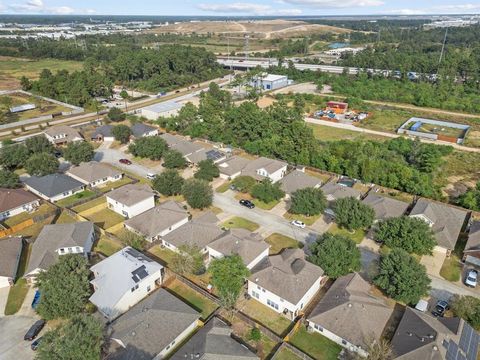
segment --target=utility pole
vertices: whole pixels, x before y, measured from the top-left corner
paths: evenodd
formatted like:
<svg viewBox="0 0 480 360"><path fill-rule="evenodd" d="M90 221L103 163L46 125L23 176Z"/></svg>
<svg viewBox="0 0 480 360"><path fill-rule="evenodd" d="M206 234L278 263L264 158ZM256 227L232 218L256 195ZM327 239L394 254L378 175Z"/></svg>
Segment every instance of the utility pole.
<svg viewBox="0 0 480 360"><path fill-rule="evenodd" d="M440 56L439 60L439 64L440 66L443 57L446 43L448 31L448 27L447 26L445 33L443 42Z"/></svg>

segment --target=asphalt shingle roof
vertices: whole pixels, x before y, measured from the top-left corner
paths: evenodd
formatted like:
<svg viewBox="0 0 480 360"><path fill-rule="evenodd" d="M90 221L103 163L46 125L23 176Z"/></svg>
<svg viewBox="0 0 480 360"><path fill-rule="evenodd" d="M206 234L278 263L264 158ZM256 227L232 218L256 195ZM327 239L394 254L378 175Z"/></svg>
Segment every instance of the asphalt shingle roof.
<svg viewBox="0 0 480 360"><path fill-rule="evenodd" d="M471 224L470 228L467 242L464 251L473 251L475 250L480 251L480 221L475 221Z"/></svg>
<svg viewBox="0 0 480 360"><path fill-rule="evenodd" d="M328 200L331 201L349 197L360 198L361 192L351 187L340 185L334 182L330 182L321 187L321 188Z"/></svg>
<svg viewBox="0 0 480 360"><path fill-rule="evenodd" d="M298 170L294 170L288 174L280 180L281 185L281 189L287 194L291 194L297 190L312 187L310 188L314 188L321 185L321 180L313 176L308 175L303 172Z"/></svg>
<svg viewBox="0 0 480 360"><path fill-rule="evenodd" d="M73 175L87 183L91 183L95 181L110 177L114 177L123 173L105 164L94 161L89 161L91 162L82 163L69 169L68 174Z"/></svg>
<svg viewBox="0 0 480 360"><path fill-rule="evenodd" d="M0 213L5 211L14 209L19 207L33 202L39 200L36 196L29 192L25 190L21 189L12 189L0 188Z"/></svg>
<svg viewBox="0 0 480 360"><path fill-rule="evenodd" d="M219 163L218 162L218 167L221 173L227 175L227 176L231 176L238 173L242 171L250 161L249 159L239 156L233 156Z"/></svg>
<svg viewBox="0 0 480 360"><path fill-rule="evenodd" d="M23 246L23 239L19 236L0 239L0 276L9 277L15 279L17 273L19 260L20 258Z"/></svg>
<svg viewBox="0 0 480 360"><path fill-rule="evenodd" d="M389 218L398 217L404 215L408 208L409 204L402 201L379 195L370 193L363 199L363 203L372 207L375 212L375 218L379 220L385 220Z"/></svg>
<svg viewBox="0 0 480 360"><path fill-rule="evenodd" d="M107 197L124 205L131 206L151 197L155 195L149 186L145 185L135 184L127 184L108 193Z"/></svg>
<svg viewBox="0 0 480 360"><path fill-rule="evenodd" d="M83 183L68 176L63 174L52 174L41 177L33 176L25 179L24 183L42 194L50 198L60 194L80 188L85 186Z"/></svg>
<svg viewBox="0 0 480 360"><path fill-rule="evenodd" d="M104 137L113 137L112 131L113 127L112 125L104 125L97 127L91 136L92 140L93 138L97 138L100 135Z"/></svg>
<svg viewBox="0 0 480 360"><path fill-rule="evenodd" d="M147 125L143 123L135 123L131 128L132 133L134 137L141 137L150 132L154 130L158 130L155 127Z"/></svg>

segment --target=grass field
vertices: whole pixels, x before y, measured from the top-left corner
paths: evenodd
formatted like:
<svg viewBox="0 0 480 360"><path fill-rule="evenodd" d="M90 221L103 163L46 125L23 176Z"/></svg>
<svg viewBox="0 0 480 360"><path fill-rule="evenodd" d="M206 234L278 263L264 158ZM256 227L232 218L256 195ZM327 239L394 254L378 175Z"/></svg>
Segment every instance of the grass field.
<svg viewBox="0 0 480 360"><path fill-rule="evenodd" d="M94 246L94 251L97 252L104 254L106 256L110 256L114 253L122 249L124 245L119 242L116 242L105 236L101 236L97 241Z"/></svg>
<svg viewBox="0 0 480 360"><path fill-rule="evenodd" d="M65 211L62 211L62 212L58 218L57 219L55 223L58 224L73 223L77 222L77 220L71 216Z"/></svg>
<svg viewBox="0 0 480 360"><path fill-rule="evenodd" d="M14 89L20 87L20 79L23 75L31 79L38 79L40 72L44 69L48 69L55 73L60 70L66 70L70 71L81 70L83 66L82 62L53 59L43 59L35 60L23 58L6 57L2 56L0 58L0 89Z"/></svg>
<svg viewBox="0 0 480 360"><path fill-rule="evenodd" d="M237 308L247 315L265 326L271 330L278 335L280 336L285 335L292 322L282 315L270 309L256 300L252 299L247 300L241 299L237 305Z"/></svg>
<svg viewBox="0 0 480 360"><path fill-rule="evenodd" d="M276 254L283 250L283 249L290 248L302 248L303 244L299 242L294 239L281 234L275 233L273 233L265 239L265 243L266 242L271 245L270 250L270 254Z"/></svg>
<svg viewBox="0 0 480 360"><path fill-rule="evenodd" d="M441 269L440 271L440 275L445 279L452 282L456 282L460 280L461 276L462 267L458 257L457 256L452 254L451 257L445 259Z"/></svg>
<svg viewBox="0 0 480 360"><path fill-rule="evenodd" d="M101 210L85 216L88 220L92 221L98 226L104 229L107 229L115 225L120 223L125 220L125 218L113 211L107 208Z"/></svg>
<svg viewBox="0 0 480 360"><path fill-rule="evenodd" d="M69 207L82 200L94 197L96 195L94 191L89 190L85 190L81 192L80 192L56 202L57 205L61 207Z"/></svg>
<svg viewBox="0 0 480 360"><path fill-rule="evenodd" d="M259 225L256 223L241 217L236 217L236 216L227 220L223 223L220 226L228 229L233 228L240 228L248 230L253 232L259 228Z"/></svg>
<svg viewBox="0 0 480 360"><path fill-rule="evenodd" d="M284 347L278 352L277 352L273 358L275 360L301 360L301 358L288 349Z"/></svg>
<svg viewBox="0 0 480 360"><path fill-rule="evenodd" d="M333 223L328 230L328 232L329 232L336 235L342 235L348 237L354 241L355 243L360 244L365 236L365 232L362 230L357 230L352 233L348 231L349 230L343 228L339 228L337 224Z"/></svg>
<svg viewBox="0 0 480 360"><path fill-rule="evenodd" d="M371 134L367 134L359 132L322 125L314 124L309 123L308 126L313 129L314 137L322 141L350 140L375 140L379 141L388 140L389 138L382 136L375 135Z"/></svg>
<svg viewBox="0 0 480 360"><path fill-rule="evenodd" d="M424 123L422 121L422 124L416 131L425 133L430 134L435 134L442 135L450 137L458 138L462 138L464 135L464 130L457 129L452 127L442 126L432 124ZM413 126L417 123L416 122L412 122L406 127L410 130L412 126Z"/></svg>
<svg viewBox="0 0 480 360"><path fill-rule="evenodd" d="M311 226L312 225L322 216L321 214L317 215L309 216L298 214L292 214L288 212L287 212L282 216L286 219L290 221L297 220L304 222L307 226Z"/></svg>
<svg viewBox="0 0 480 360"><path fill-rule="evenodd" d="M317 333L311 333L307 332L304 326L301 326L292 337L290 343L309 355L315 359L320 360L336 360L341 350L341 346L337 344L323 336Z"/></svg>
<svg viewBox="0 0 480 360"><path fill-rule="evenodd" d="M11 227L15 225L19 224L25 221L34 217L35 216L47 214L54 211L55 209L52 205L48 203L44 203L35 211L31 213L25 212L18 214L7 219L3 221L3 225L7 227Z"/></svg>

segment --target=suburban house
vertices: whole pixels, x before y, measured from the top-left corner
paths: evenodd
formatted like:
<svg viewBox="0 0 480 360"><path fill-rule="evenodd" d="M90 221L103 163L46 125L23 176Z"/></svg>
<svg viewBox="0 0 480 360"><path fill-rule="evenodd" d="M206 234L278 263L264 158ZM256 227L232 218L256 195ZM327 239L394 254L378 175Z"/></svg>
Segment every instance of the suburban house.
<svg viewBox="0 0 480 360"><path fill-rule="evenodd" d="M168 133L166 133L159 135L167 144L171 150L179 151L184 157L192 156L195 152L196 153L206 149L203 146L197 143L188 140L181 136L177 135L173 135Z"/></svg>
<svg viewBox="0 0 480 360"><path fill-rule="evenodd" d="M31 250L25 277L29 279L35 278L40 271L48 269L50 265L54 264L60 255L73 254L80 254L86 257L90 253L95 239L94 222L77 222L72 223L45 225L36 239L31 246Z"/></svg>
<svg viewBox="0 0 480 360"><path fill-rule="evenodd" d="M436 318L429 314L407 307L405 312L391 341L391 345L394 359L405 360L418 360L433 359L438 360L458 360L465 359L472 360L477 359L477 355L480 338L479 334L467 323L462 319L455 317L440 317Z"/></svg>
<svg viewBox="0 0 480 360"><path fill-rule="evenodd" d="M91 140L94 141L114 141L115 139L113 134L112 133L113 125L103 125L98 127L94 130L94 131L91 136Z"/></svg>
<svg viewBox="0 0 480 360"><path fill-rule="evenodd" d="M291 194L300 189L309 188L319 188L322 183L321 179L307 174L303 171L298 170L294 170L288 174L280 180L281 188L285 193L288 199L291 195Z"/></svg>
<svg viewBox="0 0 480 360"><path fill-rule="evenodd" d="M96 187L104 184L109 182L113 182L119 180L123 177L123 173L105 164L94 161L88 162L79 164L81 165L71 167L66 174L75 179L87 185L92 187Z"/></svg>
<svg viewBox="0 0 480 360"><path fill-rule="evenodd" d="M473 221L470 228L467 241L465 247L463 251L463 261L468 264L476 266L480 266L480 221Z"/></svg>
<svg viewBox="0 0 480 360"><path fill-rule="evenodd" d="M144 124L145 123L135 123L132 127L131 125L132 136L135 138L147 137L151 136L155 136L159 134L158 128Z"/></svg>
<svg viewBox="0 0 480 360"><path fill-rule="evenodd" d="M321 188L326 197L327 201L331 203L339 199L350 197L353 197L360 200L362 193L352 187L341 185L337 183L333 182L329 182L324 185Z"/></svg>
<svg viewBox="0 0 480 360"><path fill-rule="evenodd" d="M80 132L73 128L69 126L65 125L57 125L47 128L44 132L44 134L51 143L55 145L65 145L72 142L84 141L84 139Z"/></svg>
<svg viewBox="0 0 480 360"><path fill-rule="evenodd" d="M366 205L372 207L375 213L375 221L385 220L389 218L399 217L405 214L410 204L399 200L393 199L389 197L383 196L371 192L361 201Z"/></svg>
<svg viewBox="0 0 480 360"><path fill-rule="evenodd" d="M193 246L199 248L203 253L207 253L207 245L224 234L224 231L217 226L218 219L214 213L209 211L196 218L195 218L162 237L162 244L167 248L174 251L179 251L179 248L183 246Z"/></svg>
<svg viewBox="0 0 480 360"><path fill-rule="evenodd" d="M229 326L217 317L214 317L194 335L171 356L169 360L182 360L195 358L201 360L214 359L248 360L261 359L242 344L236 341L231 335L231 330Z"/></svg>
<svg viewBox="0 0 480 360"><path fill-rule="evenodd" d="M467 215L467 211L459 209L443 204L424 199L423 198L418 200L410 213L410 217L414 217L425 221L431 228L435 236L437 242L436 251L446 252L448 254L454 249L460 233L463 227Z"/></svg>
<svg viewBox="0 0 480 360"><path fill-rule="evenodd" d="M17 277L20 260L23 248L23 238L20 236L14 236L16 237L11 237L0 239L0 288L8 287L13 285Z"/></svg>
<svg viewBox="0 0 480 360"><path fill-rule="evenodd" d="M352 273L337 279L311 313L308 318L308 326L310 330L318 332L343 347L364 357L368 356L368 347L372 342L380 339L393 311L393 307L388 305L385 298L372 294L372 285L366 281L357 273Z"/></svg>
<svg viewBox="0 0 480 360"><path fill-rule="evenodd" d="M14 216L24 212L29 212L35 210L39 206L40 200L36 196L29 192L22 189L12 189L0 188L0 222L12 216Z"/></svg>
<svg viewBox="0 0 480 360"><path fill-rule="evenodd" d="M127 218L131 218L153 208L155 205L155 200L153 191L147 185L132 184L131 183L107 193L106 198L108 208Z"/></svg>
<svg viewBox="0 0 480 360"><path fill-rule="evenodd" d="M189 219L189 214L180 204L174 201L167 201L159 205L129 219L125 221L124 225L126 229L141 235L145 237L147 241L153 242L163 236L164 236L187 223Z"/></svg>
<svg viewBox="0 0 480 360"><path fill-rule="evenodd" d="M251 160L240 156L234 155L222 161L217 165L219 169L221 178L227 180L232 180L241 174L242 171L247 165Z"/></svg>
<svg viewBox="0 0 480 360"><path fill-rule="evenodd" d="M163 282L163 266L148 257L142 253L130 247L126 247L101 261L90 268L95 278L91 282L94 292L89 299L108 320L112 320L125 312L157 288Z"/></svg>
<svg viewBox="0 0 480 360"><path fill-rule="evenodd" d="M46 200L52 201L52 202L60 200L85 190L85 184L71 177L64 174L51 174L41 177L32 176L23 180L26 188L33 193Z"/></svg>
<svg viewBox="0 0 480 360"><path fill-rule="evenodd" d="M248 294L253 298L277 312L285 314L288 318L293 319L300 314L320 289L326 279L323 269L313 264L306 261L304 252L300 249L286 249L277 255L270 256L251 270L251 275L248 279Z"/></svg>
<svg viewBox="0 0 480 360"><path fill-rule="evenodd" d="M156 120L160 117L171 117L176 116L179 112L183 105L182 103L169 100L171 101L165 101L148 106L140 109L141 116L146 118L150 120Z"/></svg>
<svg viewBox="0 0 480 360"><path fill-rule="evenodd" d="M264 241L261 235L257 233L253 233L245 229L229 229L219 238L207 245L207 249L209 256L209 262L215 259L221 258L226 256L239 255L242 259L246 267L250 270L260 262L268 257L270 245Z"/></svg>
<svg viewBox="0 0 480 360"><path fill-rule="evenodd" d="M185 157L188 162L192 164L197 164L202 161L206 160L210 160L214 163L217 163L222 161L226 158L226 154L223 152L219 150L213 148L209 149L203 148L202 149L186 156Z"/></svg>
<svg viewBox="0 0 480 360"><path fill-rule="evenodd" d="M287 171L287 163L279 160L271 159L265 157L261 157L254 160L248 162L244 169L242 170L241 175L251 176L252 177L259 181L261 181L268 178L274 183L282 179L285 175Z"/></svg>
<svg viewBox="0 0 480 360"><path fill-rule="evenodd" d="M160 288L137 304L113 322L110 326L111 347L109 351L108 359L162 359L178 345L182 343L199 325L199 319L201 314L164 289Z"/></svg>

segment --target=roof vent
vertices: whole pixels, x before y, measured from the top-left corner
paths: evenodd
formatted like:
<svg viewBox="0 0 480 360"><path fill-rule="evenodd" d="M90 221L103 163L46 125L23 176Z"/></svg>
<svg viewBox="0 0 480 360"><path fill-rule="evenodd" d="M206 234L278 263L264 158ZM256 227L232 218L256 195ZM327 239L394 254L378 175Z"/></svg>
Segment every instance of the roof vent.
<svg viewBox="0 0 480 360"><path fill-rule="evenodd" d="M131 333L132 336L135 336L136 334L135 330L134 332L133 330Z"/></svg>
<svg viewBox="0 0 480 360"><path fill-rule="evenodd" d="M407 335L411 337L412 335L413 337L413 333L409 332L407 332Z"/></svg>
<svg viewBox="0 0 480 360"><path fill-rule="evenodd" d="M350 304L349 302L348 307L351 308L352 306L351 302Z"/></svg>
<svg viewBox="0 0 480 360"><path fill-rule="evenodd" d="M434 351L438 351L438 347L435 345L434 344L433 349Z"/></svg>
<svg viewBox="0 0 480 360"><path fill-rule="evenodd" d="M257 278L255 278L255 282L258 282L260 280Z"/></svg>

